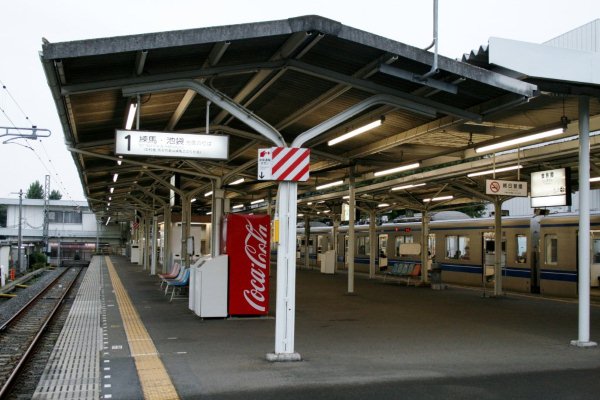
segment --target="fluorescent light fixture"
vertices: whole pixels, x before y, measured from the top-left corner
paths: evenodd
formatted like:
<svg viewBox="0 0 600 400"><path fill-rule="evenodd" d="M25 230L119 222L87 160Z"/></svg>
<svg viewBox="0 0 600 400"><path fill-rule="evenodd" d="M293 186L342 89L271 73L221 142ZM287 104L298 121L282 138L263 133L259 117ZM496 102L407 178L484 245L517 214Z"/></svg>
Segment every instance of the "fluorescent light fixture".
<svg viewBox="0 0 600 400"><path fill-rule="evenodd" d="M324 210L323 213L325 214L330 213L330 210Z"/></svg>
<svg viewBox="0 0 600 400"><path fill-rule="evenodd" d="M388 207L391 205L387 203L382 203L378 204L378 206L379 208Z"/></svg>
<svg viewBox="0 0 600 400"><path fill-rule="evenodd" d="M600 181L600 176L598 177L594 177L589 179L589 182L596 182Z"/></svg>
<svg viewBox="0 0 600 400"><path fill-rule="evenodd" d="M113 182L115 182L116 184L119 175L118 173L114 173L113 178Z"/></svg>
<svg viewBox="0 0 600 400"><path fill-rule="evenodd" d="M213 191L208 191L210 192L207 192L203 195L206 197L211 196L213 193Z"/></svg>
<svg viewBox="0 0 600 400"><path fill-rule="evenodd" d="M302 217L305 215L303 214L299 213L301 214L297 214L297 217Z"/></svg>
<svg viewBox="0 0 600 400"><path fill-rule="evenodd" d="M117 160L117 164L120 166L122 163L122 161L121 160ZM119 159L121 159L124 157L122 156L118 156Z"/></svg>
<svg viewBox="0 0 600 400"><path fill-rule="evenodd" d="M339 181L332 182L322 185L316 187L316 190L320 190L336 186L343 185L345 181L341 180Z"/></svg>
<svg viewBox="0 0 600 400"><path fill-rule="evenodd" d="M125 128L127 130L131 130L136 114L138 105L136 104L138 103L130 103L130 104L127 116Z"/></svg>
<svg viewBox="0 0 600 400"><path fill-rule="evenodd" d="M307 202L307 206L308 204L309 206L313 204L312 202Z"/></svg>
<svg viewBox="0 0 600 400"><path fill-rule="evenodd" d="M107 219L106 224L104 225L108 225L110 221L111 217L109 216Z"/></svg>
<svg viewBox="0 0 600 400"><path fill-rule="evenodd" d="M192 203L197 201L197 198L193 198L189 201Z"/></svg>
<svg viewBox="0 0 600 400"><path fill-rule="evenodd" d="M562 128L558 128L542 132L513 139L489 145L480 147L475 149L476 153L483 153L503 148L510 147L520 144L525 143L558 135L564 133L564 129Z"/></svg>
<svg viewBox="0 0 600 400"><path fill-rule="evenodd" d="M336 144L373 129L382 125L382 118L372 122L368 124L356 129L342 135L332 140L328 141L328 146L332 146Z"/></svg>
<svg viewBox="0 0 600 400"><path fill-rule="evenodd" d="M110 190L111 195L114 191L114 187L110 187L109 192Z"/></svg>
<svg viewBox="0 0 600 400"><path fill-rule="evenodd" d="M112 201L112 197L110 195L108 198L109 201Z"/></svg>
<svg viewBox="0 0 600 400"><path fill-rule="evenodd" d="M212 215L212 211L210 211L205 214L207 215Z"/></svg>
<svg viewBox="0 0 600 400"><path fill-rule="evenodd" d="M110 207L111 203L109 202L108 201L107 206Z"/></svg>
<svg viewBox="0 0 600 400"><path fill-rule="evenodd" d="M426 183L420 183L418 184L412 184L396 187L394 187L391 189L392 191L405 190L426 185Z"/></svg>
<svg viewBox="0 0 600 400"><path fill-rule="evenodd" d="M386 170L380 171L375 172L374 175L376 177L404 171L418 168L420 167L420 163L418 161L417 163L413 163Z"/></svg>
<svg viewBox="0 0 600 400"><path fill-rule="evenodd" d="M253 204L258 204L264 202L264 199L258 199L260 200L255 200L250 203L250 204L255 205Z"/></svg>
<svg viewBox="0 0 600 400"><path fill-rule="evenodd" d="M348 195L346 195L341 198L343 199L348 199L351 197Z"/></svg>
<svg viewBox="0 0 600 400"><path fill-rule="evenodd" d="M429 198L423 199L423 202L432 202L439 201L450 200L454 198L452 195L447 195L449 196L442 196L433 198Z"/></svg>
<svg viewBox="0 0 600 400"><path fill-rule="evenodd" d="M507 167L499 168L488 170L477 172L471 173L466 176L468 177L474 177L478 176L504 172L520 169L523 167L520 165L514 165L516 166L511 166Z"/></svg>
<svg viewBox="0 0 600 400"><path fill-rule="evenodd" d="M238 204L236 205L235 205L231 208L234 209L239 209L244 207L244 205L242 204Z"/></svg>
<svg viewBox="0 0 600 400"><path fill-rule="evenodd" d="M230 185L236 185L244 182L245 180L244 178L240 178L240 179L234 181L229 184Z"/></svg>

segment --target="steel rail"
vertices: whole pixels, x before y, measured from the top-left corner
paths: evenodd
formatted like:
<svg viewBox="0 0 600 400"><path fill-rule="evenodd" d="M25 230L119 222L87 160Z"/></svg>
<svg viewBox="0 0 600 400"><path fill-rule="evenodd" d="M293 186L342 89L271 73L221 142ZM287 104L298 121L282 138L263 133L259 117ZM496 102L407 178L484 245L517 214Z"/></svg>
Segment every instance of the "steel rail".
<svg viewBox="0 0 600 400"><path fill-rule="evenodd" d="M3 399L8 393L16 377L34 349L49 323L52 319L62 304L64 299L70 291L84 267L79 267L79 271L66 289L49 314L33 339L8 378L0 390L0 399ZM56 284L58 279L64 275L69 269L68 269L63 272L46 287L46 289L41 292L31 300L23 307L8 321L1 327L3 329L18 316L22 314L32 303L33 300L39 299L41 295L45 293Z"/></svg>

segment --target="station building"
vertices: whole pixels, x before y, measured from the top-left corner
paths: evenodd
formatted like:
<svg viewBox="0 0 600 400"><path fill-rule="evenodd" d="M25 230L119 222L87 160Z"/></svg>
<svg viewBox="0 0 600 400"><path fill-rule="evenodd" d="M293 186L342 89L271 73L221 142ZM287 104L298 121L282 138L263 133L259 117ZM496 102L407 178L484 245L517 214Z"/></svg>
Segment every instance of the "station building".
<svg viewBox="0 0 600 400"><path fill-rule="evenodd" d="M55 200L48 200L47 217L48 223L46 237L44 227L46 211L44 199L20 199L5 198L0 200L0 206L6 209L3 215L5 220L0 220L0 231L1 255L0 264L11 266L16 265L18 244L20 234L24 253L23 259L26 267L28 256L37 252L49 255L48 263L59 266L61 260L70 259L90 260L92 255L98 251L109 254L120 254L129 236L129 221L120 221L108 222L98 219L90 209L87 201Z"/></svg>

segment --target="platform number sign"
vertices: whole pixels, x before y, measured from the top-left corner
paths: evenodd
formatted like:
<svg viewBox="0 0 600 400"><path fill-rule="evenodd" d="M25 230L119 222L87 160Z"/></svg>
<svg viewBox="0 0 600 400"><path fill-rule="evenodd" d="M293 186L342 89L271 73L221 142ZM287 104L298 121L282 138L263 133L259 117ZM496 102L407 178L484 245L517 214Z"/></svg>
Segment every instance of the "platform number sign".
<svg viewBox="0 0 600 400"><path fill-rule="evenodd" d="M180 158L213 159L226 160L228 157L229 136L225 135L201 134L187 134L167 132L116 130L116 136L115 141L116 147L115 152L119 155L133 155L163 157Z"/></svg>

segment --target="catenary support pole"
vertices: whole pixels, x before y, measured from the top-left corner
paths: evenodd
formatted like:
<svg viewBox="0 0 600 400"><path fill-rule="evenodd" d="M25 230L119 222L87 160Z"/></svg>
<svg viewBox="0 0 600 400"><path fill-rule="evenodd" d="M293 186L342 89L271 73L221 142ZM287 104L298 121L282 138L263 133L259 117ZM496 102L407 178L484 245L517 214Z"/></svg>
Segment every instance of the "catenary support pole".
<svg viewBox="0 0 600 400"><path fill-rule="evenodd" d="M590 205L589 201L590 191L590 151L589 128L589 99L586 95L579 98L579 125L580 131L579 164L579 223L578 246L578 290L579 294L578 327L578 339L571 341L571 344L580 347L592 347L597 345L597 343L590 341Z"/></svg>

